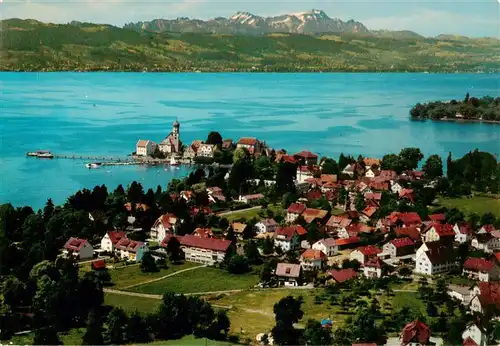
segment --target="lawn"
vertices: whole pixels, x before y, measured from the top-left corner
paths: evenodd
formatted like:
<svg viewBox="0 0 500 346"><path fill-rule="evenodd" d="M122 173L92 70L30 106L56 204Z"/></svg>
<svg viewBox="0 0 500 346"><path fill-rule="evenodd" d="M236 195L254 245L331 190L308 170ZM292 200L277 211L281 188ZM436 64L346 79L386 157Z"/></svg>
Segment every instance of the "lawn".
<svg viewBox="0 0 500 346"><path fill-rule="evenodd" d="M166 279L138 286L131 288L130 291L153 294L163 294L169 291L179 293L192 293L218 291L228 290L247 289L256 285L259 281L258 269L246 274L238 275L230 274L223 270L215 268L203 267L201 268L184 272Z"/></svg>
<svg viewBox="0 0 500 346"><path fill-rule="evenodd" d="M389 297L385 296L378 298L381 303L388 301L392 303L392 311L397 311L404 307L408 307L412 311L413 315L418 316L421 314L425 316L427 314L424 302L419 298L418 293L410 292L394 292L394 296Z"/></svg>
<svg viewBox="0 0 500 346"><path fill-rule="evenodd" d="M155 341L150 343L144 344L138 344L141 346L165 345L172 346L230 346L235 344L228 342L211 340L206 338L196 338L192 335L188 335L180 339L175 340L159 341Z"/></svg>
<svg viewBox="0 0 500 346"><path fill-rule="evenodd" d="M85 332L85 328L76 328L64 333L58 333L59 337L64 345L82 345L82 338ZM33 345L33 338L34 336L32 332L28 334L11 337L13 338L4 344L23 345Z"/></svg>
<svg viewBox="0 0 500 346"><path fill-rule="evenodd" d="M161 269L160 271L153 273L143 273L138 265L123 267L109 270L112 280L114 284L113 289L122 289L132 285L140 284L142 282L162 277L184 269L200 266L200 264L193 263L189 262L185 262L184 264L179 265L175 265L169 264L168 269Z"/></svg>
<svg viewBox="0 0 500 346"><path fill-rule="evenodd" d="M439 204L445 207L450 208L457 208L466 214L476 213L480 215L490 212L494 214L498 217L500 217L500 199L492 197L479 196L475 196L471 198L439 198Z"/></svg>
<svg viewBox="0 0 500 346"><path fill-rule="evenodd" d="M247 220L249 220L253 218L262 219L260 218L259 214L263 209L259 208L255 208L255 209L236 211L230 214L220 216L227 218L229 222L231 222L235 220L243 218ZM269 204L268 209L273 211L275 213L273 214L281 213L284 211L280 205L270 205Z"/></svg>
<svg viewBox="0 0 500 346"><path fill-rule="evenodd" d="M151 313L156 311L162 301L158 299L140 297L130 296L106 292L104 295L104 305L115 307L119 307L126 311L126 312L131 313L137 310L141 313Z"/></svg>

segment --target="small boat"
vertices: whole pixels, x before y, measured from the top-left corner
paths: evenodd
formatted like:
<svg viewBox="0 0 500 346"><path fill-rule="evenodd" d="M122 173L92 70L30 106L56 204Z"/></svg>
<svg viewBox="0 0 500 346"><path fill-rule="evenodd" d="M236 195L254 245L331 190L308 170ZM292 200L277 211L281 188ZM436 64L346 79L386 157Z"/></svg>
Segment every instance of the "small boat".
<svg viewBox="0 0 500 346"><path fill-rule="evenodd" d="M180 164L175 158L173 155L170 160L170 166L179 166Z"/></svg>
<svg viewBox="0 0 500 346"><path fill-rule="evenodd" d="M49 151L38 151L40 152L36 152L38 153L37 157L40 158L52 159L55 156Z"/></svg>
<svg viewBox="0 0 500 346"><path fill-rule="evenodd" d="M86 166L86 168L90 169L94 169L98 168L103 164L98 162L96 163L88 163L84 166Z"/></svg>

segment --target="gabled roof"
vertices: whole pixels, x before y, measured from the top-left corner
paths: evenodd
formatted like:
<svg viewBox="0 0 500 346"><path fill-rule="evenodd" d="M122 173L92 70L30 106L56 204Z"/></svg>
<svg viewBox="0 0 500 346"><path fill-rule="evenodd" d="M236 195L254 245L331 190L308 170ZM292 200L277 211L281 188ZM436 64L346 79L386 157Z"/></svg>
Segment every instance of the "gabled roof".
<svg viewBox="0 0 500 346"><path fill-rule="evenodd" d="M495 266L494 262L486 259L484 258L469 258L464 262L463 267L464 269L472 271L485 272L490 272Z"/></svg>
<svg viewBox="0 0 500 346"><path fill-rule="evenodd" d="M380 201L382 197L382 193L378 192L374 192L376 193L369 193L365 194L365 199L367 200L371 200Z"/></svg>
<svg viewBox="0 0 500 346"><path fill-rule="evenodd" d="M432 264L434 265L438 265L448 263L454 261L454 256L453 249L449 247L445 246L432 246L431 248L430 246L428 251L426 251L427 256Z"/></svg>
<svg viewBox="0 0 500 346"><path fill-rule="evenodd" d="M168 243L169 242L171 238L177 238L177 239L180 243L182 236L176 236L172 234L167 234L163 240L162 241L160 245L160 247L167 247Z"/></svg>
<svg viewBox="0 0 500 346"><path fill-rule="evenodd" d="M414 241L421 241L421 236L419 231L416 226L409 226L411 227L406 227L396 228L395 230L396 236L401 237L406 236L413 240Z"/></svg>
<svg viewBox="0 0 500 346"><path fill-rule="evenodd" d="M230 240L211 238L204 238L191 235L185 235L179 240L182 246L190 247L199 248L222 252L226 252L231 244Z"/></svg>
<svg viewBox="0 0 500 346"><path fill-rule="evenodd" d="M409 238L407 237L403 237L405 238L397 238L392 240L391 243L397 248L401 248L409 246L413 246L415 245L413 241Z"/></svg>
<svg viewBox="0 0 500 346"><path fill-rule="evenodd" d="M428 216L429 220L435 222L444 222L446 219L446 217L444 213L439 213L441 214L433 214Z"/></svg>
<svg viewBox="0 0 500 346"><path fill-rule="evenodd" d="M370 218L375 214L378 209L379 208L373 207L369 207L371 206L367 207L363 210L363 214Z"/></svg>
<svg viewBox="0 0 500 346"><path fill-rule="evenodd" d="M488 233L494 232L495 228L492 224L486 224L488 225L483 225L480 230L483 230L487 232Z"/></svg>
<svg viewBox="0 0 500 346"><path fill-rule="evenodd" d="M92 268L95 270L105 269L106 267L105 261L104 259L100 259L92 262Z"/></svg>
<svg viewBox="0 0 500 346"><path fill-rule="evenodd" d="M422 221L418 213L414 212L409 212L407 213L402 213L399 215L399 219L407 226L414 225L418 225L422 224Z"/></svg>
<svg viewBox="0 0 500 346"><path fill-rule="evenodd" d="M275 220L271 218L266 218L268 219L263 219L258 222L259 223L263 224L265 227L276 226L277 224Z"/></svg>
<svg viewBox="0 0 500 346"><path fill-rule="evenodd" d="M466 346L479 346L469 335L467 338L463 340L463 344L461 345Z"/></svg>
<svg viewBox="0 0 500 346"><path fill-rule="evenodd" d="M122 238L116 245L117 249L126 251L134 253L138 251L141 247L145 245L145 243L140 241L131 240L127 238Z"/></svg>
<svg viewBox="0 0 500 346"><path fill-rule="evenodd" d="M64 247L65 249L73 251L80 251L85 245L85 244L89 242L85 239L78 238L74 237L72 237L65 243Z"/></svg>
<svg viewBox="0 0 500 346"><path fill-rule="evenodd" d="M306 159L317 159L318 157L317 155L309 151L305 151L305 150L298 153L294 154L294 156Z"/></svg>
<svg viewBox="0 0 500 346"><path fill-rule="evenodd" d="M341 283L347 281L356 277L357 275L356 270L355 272L353 268L348 268L346 269L334 270L330 270L327 272L333 279L339 283Z"/></svg>
<svg viewBox="0 0 500 346"><path fill-rule="evenodd" d="M337 241L335 239L331 238L324 238L319 240L318 239L317 243L323 244L323 245L328 247L335 246L337 245Z"/></svg>
<svg viewBox="0 0 500 346"><path fill-rule="evenodd" d="M193 231L193 235L198 236L204 238L210 238L214 237L214 235L211 229L212 228L197 228Z"/></svg>
<svg viewBox="0 0 500 346"><path fill-rule="evenodd" d="M500 307L500 282L496 281L497 282L478 282L478 286L480 291L479 300L483 306L492 305L496 305L494 306Z"/></svg>
<svg viewBox="0 0 500 346"><path fill-rule="evenodd" d="M232 228L234 232L239 234L244 232L247 226L248 225L240 222L234 222L231 224L231 228Z"/></svg>
<svg viewBox="0 0 500 346"><path fill-rule="evenodd" d="M449 224L434 224L433 226L436 231L436 232L440 237L453 236L454 238L455 234L455 233L453 229L453 226Z"/></svg>
<svg viewBox="0 0 500 346"><path fill-rule="evenodd" d="M279 227L277 228L275 232L275 238L279 236L284 236L286 240L291 240L295 234L296 235L301 236L307 234L307 230L303 227L300 225L291 225L293 226Z"/></svg>
<svg viewBox="0 0 500 346"><path fill-rule="evenodd" d="M402 345L406 345L412 342L417 342L421 344L427 344L429 341L431 332L429 328L426 324L422 322L417 319L417 320L407 324L402 330L401 337Z"/></svg>
<svg viewBox="0 0 500 346"><path fill-rule="evenodd" d="M375 158L371 158L365 157L367 158L363 158L363 162L365 165L366 166L370 166L370 167L374 165L380 166L380 159Z"/></svg>
<svg viewBox="0 0 500 346"><path fill-rule="evenodd" d="M328 213L328 211L320 209L310 208L306 208L302 214L302 215L307 223L309 223L316 219L323 219Z"/></svg>
<svg viewBox="0 0 500 346"><path fill-rule="evenodd" d="M369 245L367 246L359 247L359 248L355 250L356 252L356 250L360 252L365 256L374 256L382 252L382 250L373 245Z"/></svg>
<svg viewBox="0 0 500 346"><path fill-rule="evenodd" d="M380 177L386 179L393 179L397 177L397 173L395 171L391 170L381 170L379 176Z"/></svg>
<svg viewBox="0 0 500 346"><path fill-rule="evenodd" d="M336 245L340 246L347 245L356 244L360 242L360 237L356 236L350 236L352 237L341 239L336 239Z"/></svg>
<svg viewBox="0 0 500 346"><path fill-rule="evenodd" d="M300 276L300 272L301 268L299 264L282 263L278 263L275 271L275 275L277 276L284 277L297 278Z"/></svg>
<svg viewBox="0 0 500 346"><path fill-rule="evenodd" d="M257 143L257 139L253 137L241 137L237 143L237 144L246 145L250 145L252 146L256 144Z"/></svg>
<svg viewBox="0 0 500 346"><path fill-rule="evenodd" d="M327 255L320 250L310 249L308 249L304 251L301 256L304 260L320 260L327 259Z"/></svg>
<svg viewBox="0 0 500 346"><path fill-rule="evenodd" d="M288 213L301 214L306 209L306 205L298 203L293 203L288 207L287 211Z"/></svg>
<svg viewBox="0 0 500 346"><path fill-rule="evenodd" d="M326 224L326 226L335 227L345 227L349 226L352 222L352 220L346 216L335 216L335 215L330 217Z"/></svg>
<svg viewBox="0 0 500 346"><path fill-rule="evenodd" d="M374 256L369 259L362 265L365 267L381 268L385 266L385 264L378 256Z"/></svg>
<svg viewBox="0 0 500 346"><path fill-rule="evenodd" d="M149 142L152 142L149 140L138 140L138 143L137 141L136 147L146 147Z"/></svg>
<svg viewBox="0 0 500 346"><path fill-rule="evenodd" d="M471 224L466 222L462 222L464 223L457 223L456 226L457 226L459 231L461 234L472 235L473 233L473 229Z"/></svg>
<svg viewBox="0 0 500 346"><path fill-rule="evenodd" d="M127 237L126 236L125 232L121 231L111 231L106 234L108 235L110 239L112 244L117 244L119 240L125 237Z"/></svg>

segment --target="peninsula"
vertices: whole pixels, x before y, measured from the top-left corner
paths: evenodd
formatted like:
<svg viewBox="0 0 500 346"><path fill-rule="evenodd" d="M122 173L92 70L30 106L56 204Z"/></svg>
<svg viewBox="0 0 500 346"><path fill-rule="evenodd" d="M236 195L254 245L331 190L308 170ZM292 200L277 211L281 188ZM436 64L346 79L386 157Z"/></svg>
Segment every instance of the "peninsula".
<svg viewBox="0 0 500 346"><path fill-rule="evenodd" d="M418 102L410 111L410 115L412 119L452 120L479 121L494 123L500 123L500 97L494 98L490 96L485 96L481 98L471 97L468 92L463 101L452 100L447 102L436 101L422 104Z"/></svg>

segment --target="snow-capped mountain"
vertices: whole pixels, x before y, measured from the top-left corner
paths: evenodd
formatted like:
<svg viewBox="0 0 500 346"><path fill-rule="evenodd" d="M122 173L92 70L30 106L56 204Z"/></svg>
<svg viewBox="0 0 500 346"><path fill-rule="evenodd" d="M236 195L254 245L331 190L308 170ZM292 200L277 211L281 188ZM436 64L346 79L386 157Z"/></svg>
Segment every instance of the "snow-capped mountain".
<svg viewBox="0 0 500 346"><path fill-rule="evenodd" d="M125 28L154 31L159 32L167 31L180 32L199 32L222 33L253 34L286 33L300 33L309 34L334 32L356 32L365 33L370 31L361 23L351 20L345 22L337 18L331 18L322 10L313 9L310 11L288 14L271 17L263 17L247 12L238 12L229 18L217 18L205 21L201 20L185 18L178 18L173 20L157 19L147 22L130 23L125 25Z"/></svg>

